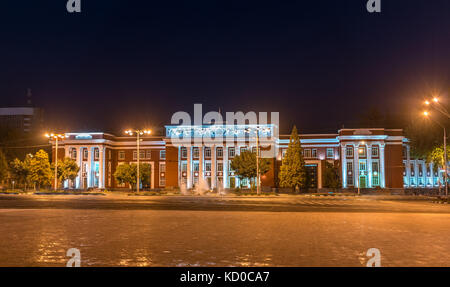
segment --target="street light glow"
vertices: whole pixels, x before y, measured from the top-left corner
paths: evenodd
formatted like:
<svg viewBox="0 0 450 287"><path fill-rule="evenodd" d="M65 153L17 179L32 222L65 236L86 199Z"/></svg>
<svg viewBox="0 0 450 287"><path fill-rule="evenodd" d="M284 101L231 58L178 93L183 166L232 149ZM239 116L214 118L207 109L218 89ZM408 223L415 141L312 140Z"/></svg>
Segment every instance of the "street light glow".
<svg viewBox="0 0 450 287"><path fill-rule="evenodd" d="M423 114L423 115L427 117L431 114L427 111L424 111Z"/></svg>
<svg viewBox="0 0 450 287"><path fill-rule="evenodd" d="M434 97L433 100L433 102L438 103L439 101L440 100L436 97Z"/></svg>

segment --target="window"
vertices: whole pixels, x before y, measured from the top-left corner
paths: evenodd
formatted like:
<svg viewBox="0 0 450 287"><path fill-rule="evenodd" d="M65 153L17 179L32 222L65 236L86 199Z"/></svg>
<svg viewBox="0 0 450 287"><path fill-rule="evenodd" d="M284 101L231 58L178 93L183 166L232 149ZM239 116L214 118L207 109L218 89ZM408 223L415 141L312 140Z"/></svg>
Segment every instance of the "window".
<svg viewBox="0 0 450 287"><path fill-rule="evenodd" d="M223 148L221 147L217 147L216 152L216 156L219 157L223 157Z"/></svg>
<svg viewBox="0 0 450 287"><path fill-rule="evenodd" d="M312 149L312 150L311 154L312 158L317 158L317 149Z"/></svg>
<svg viewBox="0 0 450 287"><path fill-rule="evenodd" d="M133 151L133 160L137 160L137 151Z"/></svg>
<svg viewBox="0 0 450 287"><path fill-rule="evenodd" d="M72 148L71 153L71 158L75 160L76 160L77 156L77 152L76 148Z"/></svg>
<svg viewBox="0 0 450 287"><path fill-rule="evenodd" d="M165 174L166 170L165 163L160 163L159 166L159 185L161 186L165 186Z"/></svg>
<svg viewBox="0 0 450 287"><path fill-rule="evenodd" d="M161 150L160 153L160 158L161 160L165 160L166 158L166 151L165 150Z"/></svg>
<svg viewBox="0 0 450 287"><path fill-rule="evenodd" d="M125 152L123 151L119 151L119 152L118 156L119 160L124 160L125 158Z"/></svg>
<svg viewBox="0 0 450 287"><path fill-rule="evenodd" d="M379 184L379 180L378 176L374 176L372 179L373 183L372 181L373 186L378 186Z"/></svg>
<svg viewBox="0 0 450 287"><path fill-rule="evenodd" d="M372 149L372 156L374 157L378 157L379 155L379 147L377 146L373 146Z"/></svg>
<svg viewBox="0 0 450 287"><path fill-rule="evenodd" d="M252 147L252 153L256 153L256 147Z"/></svg>
<svg viewBox="0 0 450 287"><path fill-rule="evenodd" d="M94 159L97 160L99 159L99 150L100 149L96 148L94 150Z"/></svg>
<svg viewBox="0 0 450 287"><path fill-rule="evenodd" d="M419 172L419 176L422 176L423 175L422 164L419 164L418 167Z"/></svg>
<svg viewBox="0 0 450 287"><path fill-rule="evenodd" d="M372 171L374 175L377 175L379 171L379 167L378 162L372 162Z"/></svg>
<svg viewBox="0 0 450 287"><path fill-rule="evenodd" d="M414 176L415 174L415 170L413 162L412 164L411 162L410 167L411 176Z"/></svg>
<svg viewBox="0 0 450 287"><path fill-rule="evenodd" d="M183 163L182 166L182 172L187 172L187 163Z"/></svg>
<svg viewBox="0 0 450 287"><path fill-rule="evenodd" d="M200 163L196 162L192 165L194 165L194 172L198 172L199 170L199 164Z"/></svg>
<svg viewBox="0 0 450 287"><path fill-rule="evenodd" d="M333 158L334 156L334 152L333 148L327 148L326 153L326 157L329 158Z"/></svg>
<svg viewBox="0 0 450 287"><path fill-rule="evenodd" d="M88 150L89 149L85 148L83 150L83 160L87 160L88 158Z"/></svg>
<svg viewBox="0 0 450 287"><path fill-rule="evenodd" d="M353 157L353 146L346 146L346 156L349 157Z"/></svg>
<svg viewBox="0 0 450 287"><path fill-rule="evenodd" d="M198 147L194 147L193 150L193 158L198 159L199 157L199 149Z"/></svg>
<svg viewBox="0 0 450 287"><path fill-rule="evenodd" d="M353 162L347 162L347 184L349 185L353 185Z"/></svg>
<svg viewBox="0 0 450 287"><path fill-rule="evenodd" d="M187 158L187 148L185 147L181 147L181 157L183 158Z"/></svg>
<svg viewBox="0 0 450 287"><path fill-rule="evenodd" d="M228 152L230 158L233 158L235 155L235 148L233 147L229 147Z"/></svg>
<svg viewBox="0 0 450 287"><path fill-rule="evenodd" d="M151 159L151 150L147 150L146 153L146 157L147 159Z"/></svg>
<svg viewBox="0 0 450 287"><path fill-rule="evenodd" d="M362 147L359 147L358 150L359 157L365 157L366 155L366 149L363 145Z"/></svg>
<svg viewBox="0 0 450 287"><path fill-rule="evenodd" d="M211 170L211 164L212 163L209 162L205 163L205 171L206 171L210 172Z"/></svg>
<svg viewBox="0 0 450 287"><path fill-rule="evenodd" d="M366 171L366 163L363 161L361 161L359 165L359 170L364 173L362 173L364 176L365 174L364 172Z"/></svg>
<svg viewBox="0 0 450 287"><path fill-rule="evenodd" d="M287 150L288 149L282 149L282 158L283 160L286 154Z"/></svg>
<svg viewBox="0 0 450 287"><path fill-rule="evenodd" d="M247 148L245 147L241 147L240 149L240 153L241 153L245 152Z"/></svg>
<svg viewBox="0 0 450 287"><path fill-rule="evenodd" d="M210 158L211 156L211 148L209 147L205 147L204 153L205 157Z"/></svg>
<svg viewBox="0 0 450 287"><path fill-rule="evenodd" d="M217 169L218 171L222 171L223 169L223 163L222 162L218 162L217 165Z"/></svg>
<svg viewBox="0 0 450 287"><path fill-rule="evenodd" d="M140 156L139 158L142 159L146 158L145 157L145 151L141 151L139 152Z"/></svg>
<svg viewBox="0 0 450 287"><path fill-rule="evenodd" d="M304 152L304 157L306 158L310 158L311 156L311 150L309 149L305 149Z"/></svg>

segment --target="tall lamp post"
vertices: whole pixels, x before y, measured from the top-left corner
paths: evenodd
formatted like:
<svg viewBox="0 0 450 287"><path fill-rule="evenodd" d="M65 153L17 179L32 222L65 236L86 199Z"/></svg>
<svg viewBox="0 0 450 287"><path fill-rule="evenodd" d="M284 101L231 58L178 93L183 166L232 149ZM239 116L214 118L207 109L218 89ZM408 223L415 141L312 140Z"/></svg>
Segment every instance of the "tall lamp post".
<svg viewBox="0 0 450 287"><path fill-rule="evenodd" d="M443 134L444 154L444 170L445 190L445 195L448 196L448 184L447 163L448 162L447 155L447 147L446 140L447 138L446 133L446 129L444 125L443 125L438 121L430 117L430 113L427 111L426 111L422 114L426 117L433 120L436 123L443 128Z"/></svg>
<svg viewBox="0 0 450 287"><path fill-rule="evenodd" d="M58 163L58 141L59 139L63 139L68 137L69 136L63 133L60 134L56 133L46 133L45 136L50 139L53 140L55 140L55 162L54 181L54 189L56 192L58 185L57 173Z"/></svg>
<svg viewBox="0 0 450 287"><path fill-rule="evenodd" d="M256 162L257 182L257 193L259 196L260 192L260 186L261 184L259 166L260 151L259 142L259 132L262 131L270 131L270 128L256 127L252 128L246 128L244 132L249 134L253 131L255 131L256 135Z"/></svg>
<svg viewBox="0 0 450 287"><path fill-rule="evenodd" d="M147 135L151 134L151 130L150 130L144 129L146 130L126 130L125 133L126 134L131 136L136 135L137 147L137 181L136 185L137 185L136 191L139 192L140 186L140 136L145 135L143 134Z"/></svg>

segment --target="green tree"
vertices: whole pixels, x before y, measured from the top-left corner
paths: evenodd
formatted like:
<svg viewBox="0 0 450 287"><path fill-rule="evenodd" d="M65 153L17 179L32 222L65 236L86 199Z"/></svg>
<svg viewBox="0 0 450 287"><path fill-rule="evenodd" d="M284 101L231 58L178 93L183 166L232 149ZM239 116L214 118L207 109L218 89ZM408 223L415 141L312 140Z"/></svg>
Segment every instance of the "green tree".
<svg viewBox="0 0 450 287"><path fill-rule="evenodd" d="M232 160L230 166L231 168L240 179L246 178L251 180L256 178L257 175L256 154L257 153L246 150L240 153L240 155L236 155ZM259 158L259 171L260 175L264 174L270 170L270 161L265 158Z"/></svg>
<svg viewBox="0 0 450 287"><path fill-rule="evenodd" d="M132 169L130 164L126 163L123 164L119 165L118 165L114 174L114 179L121 184L128 184L131 190L132 186L136 183L136 178L132 173Z"/></svg>
<svg viewBox="0 0 450 287"><path fill-rule="evenodd" d="M282 165L280 169L279 176L279 183L281 187L288 187L293 188L294 192L298 188L303 188L307 187L308 180L306 171L300 139L297 130L296 126L294 126L291 134L289 144L284 157L282 161Z"/></svg>
<svg viewBox="0 0 450 287"><path fill-rule="evenodd" d="M325 163L324 176L323 175L324 180L324 184L323 186L327 188L337 189L342 187L341 183L341 179L340 175L339 168L337 165L330 163L326 161Z"/></svg>
<svg viewBox="0 0 450 287"><path fill-rule="evenodd" d="M77 176L79 171L79 167L76 162L76 161L70 158L66 157L62 161L58 161L58 170L57 172L58 180L62 182L66 180L74 180Z"/></svg>
<svg viewBox="0 0 450 287"><path fill-rule="evenodd" d="M125 163L125 164L118 165L114 174L115 179L121 184L128 184L131 190L136 185L137 177L137 164L129 164ZM140 181L143 186L149 186L150 182L151 175L150 164L146 163L139 163L140 171L139 173L140 177Z"/></svg>
<svg viewBox="0 0 450 287"><path fill-rule="evenodd" d="M444 146L442 145L443 146L438 146L433 149L429 154L427 158L427 161L433 163L433 167L434 171L438 171L438 168L444 169ZM447 159L450 159L450 146L447 146Z"/></svg>
<svg viewBox="0 0 450 287"><path fill-rule="evenodd" d="M19 185L23 185L26 190L29 181L30 165L32 157L34 157L30 154L26 154L24 161L22 161L17 158L16 158L11 162L10 167L11 178Z"/></svg>
<svg viewBox="0 0 450 287"><path fill-rule="evenodd" d="M39 150L30 160L29 167L29 171L28 178L29 182L33 183L39 189L43 186L50 186L53 175L52 169L50 164L49 159L48 153L43 150Z"/></svg>

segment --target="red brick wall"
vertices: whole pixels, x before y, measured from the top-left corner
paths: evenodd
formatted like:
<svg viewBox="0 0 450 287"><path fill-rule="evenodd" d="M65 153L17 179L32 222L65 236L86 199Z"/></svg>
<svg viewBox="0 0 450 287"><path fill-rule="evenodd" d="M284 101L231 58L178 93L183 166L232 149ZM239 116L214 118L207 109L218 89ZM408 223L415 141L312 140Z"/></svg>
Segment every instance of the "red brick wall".
<svg viewBox="0 0 450 287"><path fill-rule="evenodd" d="M171 187L178 187L178 148L176 147L170 146L166 146L166 187L170 188Z"/></svg>
<svg viewBox="0 0 450 287"><path fill-rule="evenodd" d="M397 144L395 145L386 145L385 150L385 183L387 188L403 188L403 172L402 149L402 144Z"/></svg>

